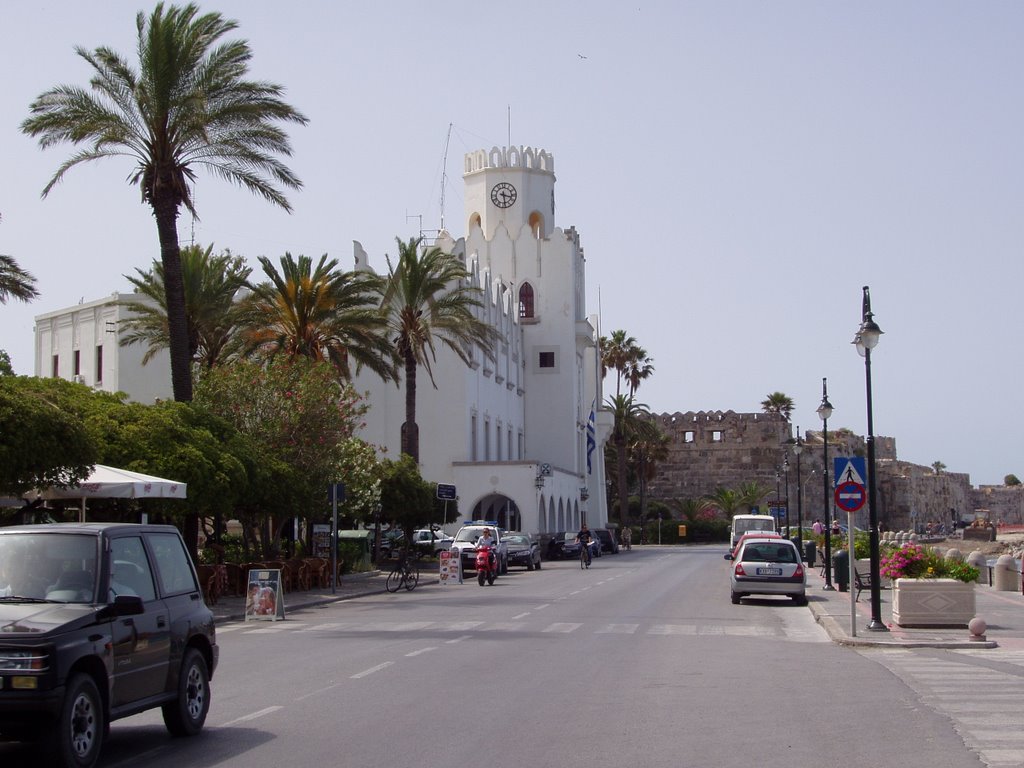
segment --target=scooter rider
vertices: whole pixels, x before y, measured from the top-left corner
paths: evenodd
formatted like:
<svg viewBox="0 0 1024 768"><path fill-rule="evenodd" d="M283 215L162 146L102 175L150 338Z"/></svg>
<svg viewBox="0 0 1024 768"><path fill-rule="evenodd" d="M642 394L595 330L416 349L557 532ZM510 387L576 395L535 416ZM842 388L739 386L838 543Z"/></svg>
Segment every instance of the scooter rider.
<svg viewBox="0 0 1024 768"><path fill-rule="evenodd" d="M485 528L483 532L476 542L476 548L479 549L486 547L490 547L489 552L491 563L493 567L495 554L494 552L495 542L489 528Z"/></svg>
<svg viewBox="0 0 1024 768"><path fill-rule="evenodd" d="M577 534L576 541L579 542L586 552L586 558L588 565L591 560L590 543L592 540L592 535L589 530L587 524L583 522L581 529Z"/></svg>

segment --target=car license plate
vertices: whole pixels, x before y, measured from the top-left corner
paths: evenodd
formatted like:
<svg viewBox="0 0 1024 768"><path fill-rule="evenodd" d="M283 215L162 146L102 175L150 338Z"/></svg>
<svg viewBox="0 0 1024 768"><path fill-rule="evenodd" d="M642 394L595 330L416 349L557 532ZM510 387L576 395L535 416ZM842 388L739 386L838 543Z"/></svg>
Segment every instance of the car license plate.
<svg viewBox="0 0 1024 768"><path fill-rule="evenodd" d="M777 567L758 567L756 570L756 574L760 576L782 576L782 569Z"/></svg>

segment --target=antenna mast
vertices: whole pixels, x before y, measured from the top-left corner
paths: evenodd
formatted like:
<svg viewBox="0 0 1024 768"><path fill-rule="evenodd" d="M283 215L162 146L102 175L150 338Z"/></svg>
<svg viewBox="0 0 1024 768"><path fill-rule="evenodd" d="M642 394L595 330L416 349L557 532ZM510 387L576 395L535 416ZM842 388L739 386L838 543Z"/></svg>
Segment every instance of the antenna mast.
<svg viewBox="0 0 1024 768"><path fill-rule="evenodd" d="M450 123L446 140L446 144L444 152L442 174L440 201L440 230L445 231L444 217L445 205L445 197L447 182L447 159L453 123Z"/></svg>

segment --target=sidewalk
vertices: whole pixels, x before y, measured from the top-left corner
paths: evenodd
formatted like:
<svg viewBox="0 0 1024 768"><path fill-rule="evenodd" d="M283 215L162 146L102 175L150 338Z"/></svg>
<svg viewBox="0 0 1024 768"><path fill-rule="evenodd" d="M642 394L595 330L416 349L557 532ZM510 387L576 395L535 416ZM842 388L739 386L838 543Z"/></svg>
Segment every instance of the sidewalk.
<svg viewBox="0 0 1024 768"><path fill-rule="evenodd" d="M344 575L334 592L329 588L284 593L285 619L292 611L384 592L387 572L372 571L365 573ZM244 612L245 598L241 596L222 596L211 608L218 624L226 622L244 620ZM421 578L418 589L423 588L430 580L425 578Z"/></svg>
<svg viewBox="0 0 1024 768"><path fill-rule="evenodd" d="M851 633L851 595L856 593L824 590L825 580L820 574L820 563L813 568L808 568L807 591L810 609L816 620L827 632L833 642L843 645L862 647L966 649L993 648L1003 646L1024 647L1024 597L1018 592L997 591L986 585L976 584L976 602L977 616L985 620L988 625L984 640L972 640L968 628L905 628L894 625L892 621L892 594L890 589L881 589L881 620L889 628L888 632L867 629L871 619L871 594L866 588L856 603L856 634Z"/></svg>

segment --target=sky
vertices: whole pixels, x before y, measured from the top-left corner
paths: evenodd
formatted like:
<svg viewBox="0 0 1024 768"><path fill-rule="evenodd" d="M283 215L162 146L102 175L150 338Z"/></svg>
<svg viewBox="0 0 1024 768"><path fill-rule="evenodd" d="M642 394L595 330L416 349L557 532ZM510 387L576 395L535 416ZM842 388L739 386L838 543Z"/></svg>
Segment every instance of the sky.
<svg viewBox="0 0 1024 768"><path fill-rule="evenodd" d="M861 321L861 286L870 285L874 318L885 333L871 357L874 433L895 438L900 459L970 474L973 484L999 484L1009 472L1024 477L1021 328L1024 216L1024 2L799 2L523 0L510 4L448 0L364 3L225 1L199 3L234 20L253 51L251 77L279 83L310 124L288 127L295 151L288 163L305 185L290 195L291 215L201 170L194 195L201 219L181 216L179 238L247 257L329 254L351 269L353 240L361 242L379 271L400 239L444 226L456 237L464 235L461 168L465 152L510 144L547 149L556 158L556 227L578 229L586 256L588 313L600 314L602 333L625 329L653 357L655 372L636 394L653 412L756 411L769 392L781 391L794 399L793 425L818 431L823 376L835 411L828 426L867 433L865 363L850 343ZM128 179L131 161L110 159L74 168L44 200L40 191L73 150L68 144L44 150L18 129L34 97L59 84L85 85L91 72L73 49L108 46L134 59L136 13L154 8L143 2L51 0L0 6L0 250L36 276L40 299L0 305L0 342L20 374L34 374L33 331L35 316L131 288L125 277L159 257L155 220Z"/></svg>

